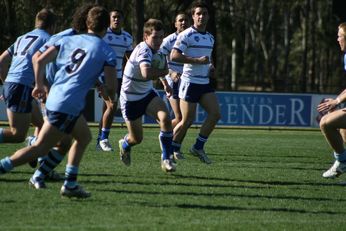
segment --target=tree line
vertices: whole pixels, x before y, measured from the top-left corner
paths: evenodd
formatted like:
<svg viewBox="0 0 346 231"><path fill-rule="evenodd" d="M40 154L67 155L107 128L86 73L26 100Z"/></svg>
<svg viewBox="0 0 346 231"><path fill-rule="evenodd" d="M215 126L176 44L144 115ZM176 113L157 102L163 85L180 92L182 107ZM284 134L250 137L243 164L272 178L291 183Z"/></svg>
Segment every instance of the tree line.
<svg viewBox="0 0 346 231"><path fill-rule="evenodd" d="M343 71L343 56L336 41L337 27L341 22L333 7L334 1L296 0L259 0L255 1L247 0L205 0L210 9L210 16L208 31L214 35L216 39L213 56L214 63L216 67L214 84L217 90L224 91L264 91L310 93L337 93L344 88L346 81ZM96 3L104 6L108 9L117 8L122 9L125 15L125 29L133 35L135 44L139 43L142 39L142 28L145 21L149 18L157 18L163 21L167 35L174 32L173 22L176 12L188 12L192 0L173 0L169 1L155 0L78 0L63 1L45 0L1 0L0 5L2 11L0 15L0 47L2 52L15 41L16 37L32 29L36 12L45 7L51 8L58 16L57 32L70 27L72 15L77 7L84 3Z"/></svg>

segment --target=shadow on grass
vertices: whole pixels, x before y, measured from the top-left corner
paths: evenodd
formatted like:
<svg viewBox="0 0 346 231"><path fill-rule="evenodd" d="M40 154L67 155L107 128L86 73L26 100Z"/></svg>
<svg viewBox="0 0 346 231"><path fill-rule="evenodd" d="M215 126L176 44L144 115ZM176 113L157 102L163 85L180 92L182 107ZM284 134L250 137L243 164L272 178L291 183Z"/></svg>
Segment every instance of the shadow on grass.
<svg viewBox="0 0 346 231"><path fill-rule="evenodd" d="M179 204L157 204L145 202L131 202L133 203L141 206L159 208L167 208L172 207L184 209L198 209L202 210L223 211L249 211L270 212L285 212L292 213L313 214L320 214L337 215L344 214L346 213L331 211L312 211L301 209L279 208L267 208L245 207L236 206L216 205L209 205L189 204L185 203Z"/></svg>
<svg viewBox="0 0 346 231"><path fill-rule="evenodd" d="M221 193L213 192L209 193L199 192L187 192L167 191L163 192L153 191L132 191L128 190L106 189L98 189L95 191L106 192L118 193L127 194L152 195L179 196L191 196L214 197L228 197L251 198L255 199L286 200L293 200L312 201L331 202L329 201L336 202L346 202L346 199L333 198L311 197L289 196L282 196L260 195L247 195L243 193L242 194L232 193Z"/></svg>

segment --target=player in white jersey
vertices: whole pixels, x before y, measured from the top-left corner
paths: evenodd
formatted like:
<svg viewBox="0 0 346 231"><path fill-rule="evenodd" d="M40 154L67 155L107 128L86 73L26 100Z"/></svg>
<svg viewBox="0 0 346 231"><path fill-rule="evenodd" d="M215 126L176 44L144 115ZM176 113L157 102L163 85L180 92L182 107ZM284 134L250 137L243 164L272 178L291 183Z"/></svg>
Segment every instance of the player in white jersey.
<svg viewBox="0 0 346 231"><path fill-rule="evenodd" d="M124 20L124 15L122 11L118 9L113 9L115 10L110 11L110 25L105 36L104 35L104 40L116 52L117 58L117 78L118 82L117 97L120 93L121 84L122 80L123 62L124 58L128 59L128 58L133 50L133 38L129 33L122 29ZM112 147L108 139L114 116L115 112L117 108L117 102L116 100L109 105L103 104L103 112L102 117L99 124L99 135L98 133L96 148L103 151L112 151Z"/></svg>
<svg viewBox="0 0 346 231"><path fill-rule="evenodd" d="M13 45L1 54L0 59L1 78L4 84L3 96L7 107L7 114L10 128L6 129L0 128L0 143L18 143L24 141L31 122L37 127L41 127L43 123L43 119L42 116L38 110L32 110L33 106L31 93L33 88L34 80L34 76L32 62L32 57L37 50L49 39L50 34L54 33L55 27L55 14L46 8L37 13L35 20L35 29L17 38L17 39ZM31 116L32 112L36 112L35 117ZM11 64L9 70L8 69L9 62Z"/></svg>
<svg viewBox="0 0 346 231"><path fill-rule="evenodd" d="M166 75L166 79L173 91L172 97L169 97L169 101L174 114L174 118L172 122L173 129L181 120L181 114L179 102L179 94L180 77L183 72L183 64L175 62L170 60L170 54L173 47L176 41L178 34L185 30L188 26L188 16L184 13L178 13L175 18L174 24L176 31L164 38L163 42L160 49L162 54L166 55L167 62L170 74ZM184 159L184 155L180 152L174 152L174 159Z"/></svg>
<svg viewBox="0 0 346 231"><path fill-rule="evenodd" d="M335 99L331 98L325 100L321 102L318 106L318 111L323 115L320 121L320 127L323 134L326 140L334 151L333 155L335 160L333 165L326 171L321 175L325 178L333 178L337 177L346 172L346 150L344 146L345 141L346 117L346 113L345 108L337 109L340 104L346 102L346 89L338 95ZM344 54L344 70L346 70L346 21L338 26L337 40L339 44L341 50Z"/></svg>
<svg viewBox="0 0 346 231"><path fill-rule="evenodd" d="M143 136L142 116L146 114L154 118L159 124L161 130L159 136L159 140L162 152L161 159L161 167L163 171L170 172L175 171L175 165L171 159L172 153L171 145L173 133L171 121L168 110L165 104L153 87L152 80L156 79L168 73L167 64L165 69L159 69L152 66L152 57L160 48L164 36L164 32L162 22L156 19L149 19L144 25L144 41L138 44L135 48L125 66L120 96L120 107L128 129L128 133L124 138L119 140L120 157L123 162L127 166L131 164L131 158L130 153L132 146L141 143Z"/></svg>
<svg viewBox="0 0 346 231"><path fill-rule="evenodd" d="M181 82L179 90L180 106L182 114L182 120L178 123L174 129L174 134L172 146L174 152L180 152L181 144L185 136L188 129L194 121L198 102L207 113L207 117L201 126L200 131L195 143L190 149L190 153L198 157L203 162L207 164L212 163L204 151L204 145L212 132L221 116L219 104L216 95L209 82L210 69L212 69L211 58L214 42L214 37L206 31L207 23L209 19L208 8L206 4L200 1L196 1L192 4L191 11L193 22L193 26L180 33L178 37L171 53L171 60L184 64L183 73L181 76Z"/></svg>
<svg viewBox="0 0 346 231"><path fill-rule="evenodd" d="M44 86L44 69L47 63L56 60L58 68L46 102L47 117L35 143L31 146L19 150L11 156L0 160L0 173L5 173L10 171L14 168L40 156L44 155L66 134L72 134L74 141L70 149L65 174L65 180L60 192L61 196L84 198L89 197L90 193L85 191L77 182L80 161L86 148L91 140L91 133L86 121L82 113L85 103L85 97L90 88L92 87L102 71L105 73L105 93L113 92L116 87L116 80L114 79L116 62L116 57L115 53L102 39L109 24L109 14L103 7L93 7L88 13L87 24L89 33L72 36L67 36L55 43L36 60L34 60L35 84L32 94L35 98L41 98L46 96L47 92ZM108 100L112 100L111 94Z"/></svg>

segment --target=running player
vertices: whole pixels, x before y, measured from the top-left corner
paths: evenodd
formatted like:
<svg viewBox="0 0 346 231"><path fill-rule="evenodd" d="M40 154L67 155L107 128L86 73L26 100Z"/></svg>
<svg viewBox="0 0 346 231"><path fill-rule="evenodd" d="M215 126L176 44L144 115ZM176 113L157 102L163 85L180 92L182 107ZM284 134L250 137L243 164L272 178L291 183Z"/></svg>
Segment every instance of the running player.
<svg viewBox="0 0 346 231"><path fill-rule="evenodd" d="M130 153L133 146L142 142L143 136L142 117L145 113L158 121L161 130L159 136L159 140L162 152L161 159L161 167L163 171L170 172L175 171L176 167L171 160L172 151L171 146L173 133L171 121L168 110L165 104L153 87L152 80L157 79L161 76L168 74L168 69L159 69L152 66L152 60L153 56L159 49L164 37L164 29L161 21L156 19L150 19L144 24L143 33L144 41L138 44L135 48L125 66L120 96L120 107L128 129L128 133L124 138L119 140L120 157L123 162L127 166L131 164L131 158Z"/></svg>

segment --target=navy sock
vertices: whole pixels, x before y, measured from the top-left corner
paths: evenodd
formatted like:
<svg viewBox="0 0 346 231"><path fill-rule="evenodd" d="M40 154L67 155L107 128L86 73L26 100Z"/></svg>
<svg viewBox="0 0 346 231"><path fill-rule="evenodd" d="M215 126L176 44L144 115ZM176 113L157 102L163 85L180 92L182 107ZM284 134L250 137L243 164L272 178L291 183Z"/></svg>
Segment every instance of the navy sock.
<svg viewBox="0 0 346 231"><path fill-rule="evenodd" d="M181 144L174 141L172 141L172 146L173 152L177 152L180 151L181 147Z"/></svg>
<svg viewBox="0 0 346 231"><path fill-rule="evenodd" d="M159 141L161 145L162 151L162 158L163 160L168 159L170 159L170 155L172 154L172 144L173 132L171 131L167 132L161 131L160 130Z"/></svg>
<svg viewBox="0 0 346 231"><path fill-rule="evenodd" d="M110 133L110 129L104 128L102 128L100 138L100 140L108 139Z"/></svg>
<svg viewBox="0 0 346 231"><path fill-rule="evenodd" d="M196 143L194 144L194 148L198 150L204 149L204 145L207 141L208 137L206 136L202 136L204 135L199 134L196 140Z"/></svg>

